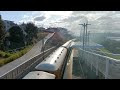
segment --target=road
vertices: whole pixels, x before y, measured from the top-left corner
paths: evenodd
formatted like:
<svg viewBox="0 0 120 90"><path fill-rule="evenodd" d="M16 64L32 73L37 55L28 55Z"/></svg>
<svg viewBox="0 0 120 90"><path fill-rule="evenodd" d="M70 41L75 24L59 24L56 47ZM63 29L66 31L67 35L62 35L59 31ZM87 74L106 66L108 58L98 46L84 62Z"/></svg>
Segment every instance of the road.
<svg viewBox="0 0 120 90"><path fill-rule="evenodd" d="M14 68L24 62L36 55L40 54L41 52L42 44L42 40L40 41L36 44L35 44L31 50L27 53L21 57L5 65L0 68L0 76ZM54 33L50 33L45 37L44 42L44 43L50 38L54 35Z"/></svg>

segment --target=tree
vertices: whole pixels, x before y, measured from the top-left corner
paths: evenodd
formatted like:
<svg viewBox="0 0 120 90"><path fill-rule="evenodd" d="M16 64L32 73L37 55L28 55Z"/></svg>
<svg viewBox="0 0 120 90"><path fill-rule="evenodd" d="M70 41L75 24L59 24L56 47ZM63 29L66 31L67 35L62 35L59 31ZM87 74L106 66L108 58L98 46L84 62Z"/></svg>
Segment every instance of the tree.
<svg viewBox="0 0 120 90"><path fill-rule="evenodd" d="M1 18L1 14L0 16L0 50L1 50L5 49L2 47L4 47L4 43L2 42L4 42L5 34L5 30L3 22Z"/></svg>
<svg viewBox="0 0 120 90"><path fill-rule="evenodd" d="M9 37L11 42L12 42L15 47L13 48L17 48L20 47L24 45L24 35L22 29L18 26L14 26L9 29L10 37ZM16 45L17 45L17 46L16 47Z"/></svg>
<svg viewBox="0 0 120 90"><path fill-rule="evenodd" d="M25 31L27 34L27 39L29 45L32 41L34 37L35 38L37 39L38 28L32 23L27 23L26 26Z"/></svg>

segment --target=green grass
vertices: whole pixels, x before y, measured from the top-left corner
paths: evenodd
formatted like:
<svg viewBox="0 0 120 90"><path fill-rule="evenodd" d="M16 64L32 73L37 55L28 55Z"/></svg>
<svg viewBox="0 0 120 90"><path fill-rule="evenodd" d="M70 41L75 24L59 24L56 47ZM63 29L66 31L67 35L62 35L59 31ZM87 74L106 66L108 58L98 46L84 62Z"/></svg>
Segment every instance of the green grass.
<svg viewBox="0 0 120 90"><path fill-rule="evenodd" d="M0 51L0 53L1 57L5 57L4 58L0 60L0 66L2 66L14 60L15 60L20 57L27 53L32 47L33 46L29 46L27 47L22 50L15 53L9 54L11 53L5 52Z"/></svg>
<svg viewBox="0 0 120 90"><path fill-rule="evenodd" d="M102 48L98 50L100 50L100 51L108 53L112 53L110 51L105 48Z"/></svg>
<svg viewBox="0 0 120 90"><path fill-rule="evenodd" d="M120 59L120 55L119 56L115 56L115 55L109 54L109 53L112 53L108 50L106 48L101 48L101 49L99 49L100 51L105 52L106 54L105 54L107 56L115 59ZM108 54L107 53L108 53Z"/></svg>

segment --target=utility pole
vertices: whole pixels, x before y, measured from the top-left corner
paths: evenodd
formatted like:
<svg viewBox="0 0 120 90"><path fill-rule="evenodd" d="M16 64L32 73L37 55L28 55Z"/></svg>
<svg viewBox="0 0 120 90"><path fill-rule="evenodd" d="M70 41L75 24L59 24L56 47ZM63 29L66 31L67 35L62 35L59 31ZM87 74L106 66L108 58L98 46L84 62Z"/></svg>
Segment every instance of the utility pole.
<svg viewBox="0 0 120 90"><path fill-rule="evenodd" d="M82 43L82 30L80 30L80 40Z"/></svg>
<svg viewBox="0 0 120 90"><path fill-rule="evenodd" d="M88 32L87 31L88 25L92 25L87 23L89 22L87 20L86 27L86 36L85 41L85 45L87 45L88 39L87 41L88 37L87 39L88 35Z"/></svg>
<svg viewBox="0 0 120 90"><path fill-rule="evenodd" d="M81 25L84 27L83 36L83 49L84 51L85 40L84 42L85 38L85 30L86 24L85 23L83 24L78 24Z"/></svg>
<svg viewBox="0 0 120 90"><path fill-rule="evenodd" d="M87 23L89 22L87 20L87 22L83 24L78 24L81 25L84 27L83 36L83 51L86 44L87 46L88 39L87 41L88 37L88 34L87 36L88 32L87 31L88 25L92 25Z"/></svg>
<svg viewBox="0 0 120 90"><path fill-rule="evenodd" d="M89 48L90 36L90 31L88 31L88 46Z"/></svg>

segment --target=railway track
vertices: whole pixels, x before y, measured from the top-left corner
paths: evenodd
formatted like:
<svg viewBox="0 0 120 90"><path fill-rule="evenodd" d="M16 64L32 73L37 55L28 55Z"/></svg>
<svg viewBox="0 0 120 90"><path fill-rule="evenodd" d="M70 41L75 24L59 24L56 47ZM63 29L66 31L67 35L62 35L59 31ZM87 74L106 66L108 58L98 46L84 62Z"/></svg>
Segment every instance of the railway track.
<svg viewBox="0 0 120 90"><path fill-rule="evenodd" d="M43 59L43 61L38 64L35 68L33 67L34 70L31 70L28 74L23 77L23 79L63 79L64 74L68 60L70 59L71 52L71 48L70 48L74 39L72 40L70 40L58 48L52 53L48 56L46 57L48 58Z"/></svg>

